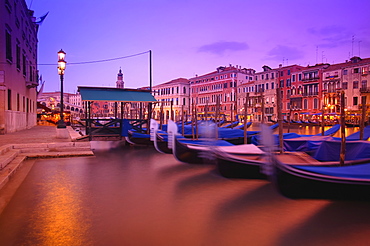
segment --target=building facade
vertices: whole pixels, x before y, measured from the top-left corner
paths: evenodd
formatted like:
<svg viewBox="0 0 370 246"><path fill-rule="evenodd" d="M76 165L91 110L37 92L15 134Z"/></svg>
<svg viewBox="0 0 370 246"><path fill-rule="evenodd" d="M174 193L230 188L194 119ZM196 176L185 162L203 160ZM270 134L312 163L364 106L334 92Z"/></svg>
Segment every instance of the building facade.
<svg viewBox="0 0 370 246"><path fill-rule="evenodd" d="M237 86L244 83L250 79L251 74L254 70L243 68L240 66L232 66L231 63L228 67L224 66L220 66L214 71L210 73L194 77L190 79L190 94L191 102L195 107L197 112L206 112L215 114L217 110L219 114L227 120L233 120L238 116L237 103L238 93Z"/></svg>
<svg viewBox="0 0 370 246"><path fill-rule="evenodd" d="M326 111L330 113L339 113L339 92L344 90L345 96L345 108L348 120L356 124L359 122L363 107L367 113L367 120L369 120L370 108L370 86L369 82L370 58L362 59L359 57L353 57L350 59L343 63L330 65L323 75L323 86L322 90Z"/></svg>
<svg viewBox="0 0 370 246"><path fill-rule="evenodd" d="M153 109L153 118L158 120L167 121L169 119L176 121L182 120L183 115L185 121L189 116L191 111L190 104L190 87L189 80L184 78L178 78L152 87L152 93L155 98L157 102Z"/></svg>
<svg viewBox="0 0 370 246"><path fill-rule="evenodd" d="M0 67L0 134L5 134L33 127L37 122L37 105L36 101L37 93L36 89L38 85L37 56L37 49L38 41L37 37L38 25L32 11L28 9L25 0L1 0L0 3Z"/></svg>

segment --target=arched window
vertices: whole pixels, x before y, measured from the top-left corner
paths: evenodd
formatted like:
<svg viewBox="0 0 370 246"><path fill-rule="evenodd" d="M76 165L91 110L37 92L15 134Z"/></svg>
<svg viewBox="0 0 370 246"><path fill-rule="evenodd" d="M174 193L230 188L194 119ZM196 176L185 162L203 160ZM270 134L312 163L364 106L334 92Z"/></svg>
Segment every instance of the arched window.
<svg viewBox="0 0 370 246"><path fill-rule="evenodd" d="M314 106L313 104L314 108L314 109L318 109L319 105L318 106L319 101L316 97L314 100Z"/></svg>

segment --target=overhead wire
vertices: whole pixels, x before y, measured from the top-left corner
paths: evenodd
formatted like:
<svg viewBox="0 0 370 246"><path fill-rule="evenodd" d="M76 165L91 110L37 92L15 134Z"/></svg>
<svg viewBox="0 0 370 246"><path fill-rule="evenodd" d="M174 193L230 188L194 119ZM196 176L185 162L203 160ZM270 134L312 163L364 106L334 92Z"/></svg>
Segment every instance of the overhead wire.
<svg viewBox="0 0 370 246"><path fill-rule="evenodd" d="M68 65L80 65L85 64L98 63L111 61L123 59L128 58L145 54L150 52L151 51L147 51L143 52L131 55L125 56L114 58L107 59L101 60L90 61L78 62L68 62ZM53 66L57 64L38 64L36 65L42 66L53 65Z"/></svg>

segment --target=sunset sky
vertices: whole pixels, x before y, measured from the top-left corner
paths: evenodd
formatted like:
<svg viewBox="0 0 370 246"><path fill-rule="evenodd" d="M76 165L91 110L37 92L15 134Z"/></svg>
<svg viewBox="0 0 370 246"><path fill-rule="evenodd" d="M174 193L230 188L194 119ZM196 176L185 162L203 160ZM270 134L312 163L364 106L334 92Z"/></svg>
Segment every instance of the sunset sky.
<svg viewBox="0 0 370 246"><path fill-rule="evenodd" d="M274 68L280 64L287 65L297 64L305 66L323 62L334 63L341 63L353 56L370 57L370 0L263 0L121 0L110 0L98 1L76 0L53 1L47 0L26 0L28 7L35 11L34 16L40 17L49 12L39 29L38 36L39 40L38 53L39 72L45 82L44 91L52 92L60 90L60 83L57 71L57 52L62 48L66 53L65 92L75 93L77 86L115 86L118 71L121 67L124 74L125 88L135 88L149 85L149 49L153 52L153 85L160 84L180 77L188 78L214 71L219 66L237 65L261 71L264 65ZM89 63L91 62L142 54L128 58L105 62Z"/></svg>

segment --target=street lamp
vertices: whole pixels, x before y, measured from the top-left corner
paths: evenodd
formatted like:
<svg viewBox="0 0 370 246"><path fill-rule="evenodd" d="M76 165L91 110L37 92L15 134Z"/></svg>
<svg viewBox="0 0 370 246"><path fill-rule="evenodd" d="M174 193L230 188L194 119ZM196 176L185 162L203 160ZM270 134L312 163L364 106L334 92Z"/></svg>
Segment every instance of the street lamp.
<svg viewBox="0 0 370 246"><path fill-rule="evenodd" d="M66 67L66 63L65 59L66 53L61 49L58 53L58 74L60 75L61 87L61 91L60 110L60 119L58 122L57 128L66 128L66 125L64 121L63 108L64 110L63 95L63 87L64 71Z"/></svg>

